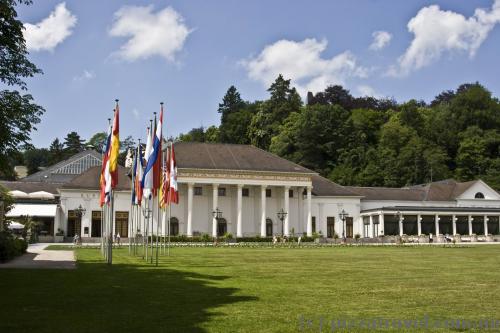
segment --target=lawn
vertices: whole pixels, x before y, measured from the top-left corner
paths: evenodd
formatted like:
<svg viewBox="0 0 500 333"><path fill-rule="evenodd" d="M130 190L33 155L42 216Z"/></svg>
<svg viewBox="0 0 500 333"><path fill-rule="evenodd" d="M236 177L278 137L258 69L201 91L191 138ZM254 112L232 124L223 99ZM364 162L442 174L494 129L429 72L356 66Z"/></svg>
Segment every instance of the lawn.
<svg viewBox="0 0 500 333"><path fill-rule="evenodd" d="M0 332L248 332L321 332L329 332L331 319L351 320L358 325L364 325L358 321L380 318L401 320L429 318L431 324L432 320L463 319L471 320L488 319L500 319L500 245L453 248L433 247L349 247L289 249L261 248L173 248L170 257L162 257L158 268L137 257L130 257L126 248L114 251L114 263L111 268L101 262L99 249L77 249L78 266L76 270L0 270ZM410 331L447 332L453 329L429 329L410 329ZM382 332L402 332L407 330L382 328ZM375 331L357 327L348 332Z"/></svg>

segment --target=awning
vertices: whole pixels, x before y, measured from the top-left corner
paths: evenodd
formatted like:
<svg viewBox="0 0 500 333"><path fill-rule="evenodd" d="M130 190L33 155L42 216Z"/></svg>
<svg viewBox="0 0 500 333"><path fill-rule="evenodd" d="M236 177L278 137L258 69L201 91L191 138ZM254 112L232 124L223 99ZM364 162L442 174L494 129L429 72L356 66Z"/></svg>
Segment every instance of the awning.
<svg viewBox="0 0 500 333"><path fill-rule="evenodd" d="M41 217L55 217L57 209L57 204L14 204L13 208L5 215L8 217L30 216Z"/></svg>

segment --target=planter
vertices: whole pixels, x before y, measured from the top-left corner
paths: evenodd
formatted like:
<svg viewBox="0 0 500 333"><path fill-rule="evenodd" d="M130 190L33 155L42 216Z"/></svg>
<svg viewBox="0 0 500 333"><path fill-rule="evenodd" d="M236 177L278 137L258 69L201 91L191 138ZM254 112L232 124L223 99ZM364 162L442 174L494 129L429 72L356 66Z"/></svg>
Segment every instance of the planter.
<svg viewBox="0 0 500 333"><path fill-rule="evenodd" d="M477 242L478 240L478 239L477 235L474 234L470 236L470 241L473 242Z"/></svg>
<svg viewBox="0 0 500 333"><path fill-rule="evenodd" d="M327 243L327 239L323 237L318 237L320 238L317 238L313 241L316 243Z"/></svg>
<svg viewBox="0 0 500 333"><path fill-rule="evenodd" d="M64 242L64 235L55 235L54 238L54 242L56 243L60 243Z"/></svg>
<svg viewBox="0 0 500 333"><path fill-rule="evenodd" d="M493 235L489 234L486 236L486 242L494 242L494 238Z"/></svg>
<svg viewBox="0 0 500 333"><path fill-rule="evenodd" d="M419 243L429 243L429 236L427 235L419 235L418 238Z"/></svg>
<svg viewBox="0 0 500 333"><path fill-rule="evenodd" d="M461 235L458 234L454 236L455 243L461 243Z"/></svg>
<svg viewBox="0 0 500 333"><path fill-rule="evenodd" d="M226 238L225 241L227 243L237 243L237 240L234 238Z"/></svg>
<svg viewBox="0 0 500 333"><path fill-rule="evenodd" d="M439 234L438 236L437 234L436 241L438 243L444 243L446 242L445 237L443 234Z"/></svg>

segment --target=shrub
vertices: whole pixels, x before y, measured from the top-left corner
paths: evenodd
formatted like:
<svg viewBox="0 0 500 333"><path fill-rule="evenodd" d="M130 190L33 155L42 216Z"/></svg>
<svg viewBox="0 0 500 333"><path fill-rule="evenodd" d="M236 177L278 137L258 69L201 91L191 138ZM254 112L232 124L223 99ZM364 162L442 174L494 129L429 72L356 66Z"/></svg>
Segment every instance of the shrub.
<svg viewBox="0 0 500 333"><path fill-rule="evenodd" d="M21 239L14 238L10 232L5 231L0 233L0 262L4 262L13 259L13 258L22 254L26 252L28 246L26 241Z"/></svg>

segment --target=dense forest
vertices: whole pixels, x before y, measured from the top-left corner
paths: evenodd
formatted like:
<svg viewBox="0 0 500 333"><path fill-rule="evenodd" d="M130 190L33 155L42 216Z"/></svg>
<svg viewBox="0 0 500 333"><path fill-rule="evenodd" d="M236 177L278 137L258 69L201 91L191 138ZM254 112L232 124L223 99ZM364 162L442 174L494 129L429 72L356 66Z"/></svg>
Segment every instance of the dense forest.
<svg viewBox="0 0 500 333"><path fill-rule="evenodd" d="M315 94L309 93L305 105L290 81L280 75L268 89L270 96L266 101L244 101L234 85L229 88L218 108L221 118L220 126L194 128L186 134L181 134L178 139L184 141L213 142L251 144L307 167L340 184L346 185L398 187L451 178L463 181L481 178L495 188L500 191L500 102L484 87L478 83L464 84L453 90L447 90L439 93L430 104L415 99L400 104L394 100L352 96L349 91L338 85L328 87L323 91Z"/></svg>

